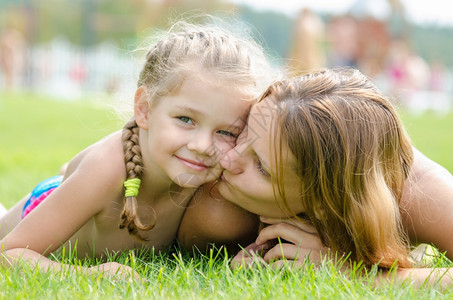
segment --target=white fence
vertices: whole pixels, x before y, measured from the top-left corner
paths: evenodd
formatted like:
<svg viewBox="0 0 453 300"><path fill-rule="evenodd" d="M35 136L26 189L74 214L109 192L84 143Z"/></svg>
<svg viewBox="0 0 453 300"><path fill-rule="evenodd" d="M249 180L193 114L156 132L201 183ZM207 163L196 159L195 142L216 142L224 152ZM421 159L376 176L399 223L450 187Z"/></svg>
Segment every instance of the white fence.
<svg viewBox="0 0 453 300"><path fill-rule="evenodd" d="M96 93L100 92L111 93L116 93L135 85L142 62L137 62L131 51L119 49L115 44L106 42L90 48L82 48L74 45L64 38L56 38L49 43L35 46L24 50L22 67L14 69L12 86L6 86L5 74L0 68L0 89L20 89L31 90L38 93L43 93L65 99L74 99L82 97L87 93Z"/></svg>
<svg viewBox="0 0 453 300"><path fill-rule="evenodd" d="M16 62L11 86L7 86L4 73L0 65L0 90L9 88L27 90L56 97L60 99L78 99L88 95L105 93L122 97L133 95L139 72L145 61L136 58L132 50L121 49L113 43L106 42L90 48L83 48L73 45L64 36L53 40L49 43L22 50L14 48L12 52L17 57L11 58ZM442 114L448 113L453 108L452 101L453 77L450 71L444 70L443 75L433 76L434 72L428 71L425 80L416 85L396 86L397 82L388 72L373 79L387 94L393 94L396 90L401 103L414 113L421 113L427 110L432 110ZM433 87L429 78L436 78L436 83ZM22 58L17 56L23 52ZM422 72L415 72L416 75Z"/></svg>

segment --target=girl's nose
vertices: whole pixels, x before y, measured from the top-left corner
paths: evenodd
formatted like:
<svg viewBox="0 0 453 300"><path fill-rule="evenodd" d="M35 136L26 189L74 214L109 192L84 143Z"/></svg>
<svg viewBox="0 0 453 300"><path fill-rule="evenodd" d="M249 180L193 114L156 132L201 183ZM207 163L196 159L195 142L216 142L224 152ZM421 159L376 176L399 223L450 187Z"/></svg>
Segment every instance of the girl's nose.
<svg viewBox="0 0 453 300"><path fill-rule="evenodd" d="M214 147L212 134L209 132L198 132L194 135L193 135L189 142L188 141L187 147L189 150L197 152L197 153L206 155L211 156L215 154L215 147Z"/></svg>

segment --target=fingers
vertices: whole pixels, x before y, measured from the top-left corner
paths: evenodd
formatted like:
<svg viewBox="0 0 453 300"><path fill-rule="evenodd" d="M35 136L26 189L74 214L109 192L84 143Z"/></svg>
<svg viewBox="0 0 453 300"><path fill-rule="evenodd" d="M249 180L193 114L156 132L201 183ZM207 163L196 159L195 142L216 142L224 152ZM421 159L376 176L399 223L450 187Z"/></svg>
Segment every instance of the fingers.
<svg viewBox="0 0 453 300"><path fill-rule="evenodd" d="M271 224L286 223L292 225L293 225L304 231L308 233L316 234L317 232L314 226L309 223L308 221L304 221L303 219L290 218L276 218L260 216L261 223L262 222L267 224Z"/></svg>
<svg viewBox="0 0 453 300"><path fill-rule="evenodd" d="M295 268L298 269L302 268L304 264L304 262L295 260L291 261L285 260L278 260L268 264L275 269L280 269L284 266L285 266L289 264L290 266Z"/></svg>
<svg viewBox="0 0 453 300"><path fill-rule="evenodd" d="M296 261L302 263L308 258L309 258L311 262L316 263L320 262L322 255L322 251L320 250L302 248L292 244L286 243L280 243L275 246L267 251L263 258L267 263L272 263L281 260L289 260Z"/></svg>
<svg viewBox="0 0 453 300"><path fill-rule="evenodd" d="M252 256L255 254L262 256L271 246L269 244L265 243L261 245L255 244L257 243L252 243L245 248L238 252L238 254L236 254L235 258L238 257L244 256L244 257L248 256Z"/></svg>
<svg viewBox="0 0 453 300"><path fill-rule="evenodd" d="M319 263L324 255L322 250L307 249L288 243L280 243L275 246L266 252L262 258L257 252L247 252L245 249L239 252L231 261L231 267L234 269L241 267L249 268L255 265L263 264L262 265L268 264L274 267L280 267L285 264L290 263L292 266L301 267L307 258L313 263Z"/></svg>
<svg viewBox="0 0 453 300"><path fill-rule="evenodd" d="M262 264L264 265L266 263L263 258L257 255L258 254L254 254L250 256L236 256L232 259L231 263L231 267L234 269L241 267L245 267L249 268L253 266L253 265Z"/></svg>
<svg viewBox="0 0 453 300"><path fill-rule="evenodd" d="M286 223L279 223L274 225L269 226L262 229L258 236L256 240L256 245L261 245L266 243L269 241L279 238L283 239L298 246L302 246L305 248L313 249L317 249L324 248L318 235L309 233L305 231L294 225Z"/></svg>
<svg viewBox="0 0 453 300"><path fill-rule="evenodd" d="M289 262L293 265L298 266L302 265L307 258L313 263L317 263L328 254L329 249L324 246L313 227L300 220L290 219L265 218L261 220L271 225L261 230L255 242L238 253L233 259L231 264L233 268L240 266L244 266L249 267L256 264L268 263L276 267L280 266ZM276 245L271 243L278 238L284 241Z"/></svg>
<svg viewBox="0 0 453 300"><path fill-rule="evenodd" d="M269 249L268 244L264 243L259 245L255 243L252 243L242 250L240 251L245 251L249 253L261 253Z"/></svg>
<svg viewBox="0 0 453 300"><path fill-rule="evenodd" d="M232 260L231 262L231 266L233 269L237 268L241 266L249 267L257 263L264 263L264 261L261 257L267 249L267 248L266 244L262 245L258 245L255 243L250 244L250 245L238 252Z"/></svg>

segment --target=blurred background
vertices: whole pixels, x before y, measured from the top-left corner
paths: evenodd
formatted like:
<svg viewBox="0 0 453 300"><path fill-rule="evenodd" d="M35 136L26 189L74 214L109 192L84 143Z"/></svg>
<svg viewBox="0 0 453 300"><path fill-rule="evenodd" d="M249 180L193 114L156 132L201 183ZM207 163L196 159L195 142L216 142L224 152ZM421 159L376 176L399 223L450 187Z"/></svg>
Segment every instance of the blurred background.
<svg viewBox="0 0 453 300"><path fill-rule="evenodd" d="M132 51L151 30L167 26L169 18L197 8L214 15L224 12L233 13L255 29L255 38L265 46L274 63L282 67L288 67L296 74L321 67L354 66L373 79L386 92L396 96L407 109L415 113L433 111L439 114L447 114L452 107L453 33L453 12L448 1L384 0L305 1L301 0L276 1L260 0L42 0L0 0L0 91L27 91L63 99L78 99L87 95L117 95L134 85L137 72L141 65L136 61Z"/></svg>
<svg viewBox="0 0 453 300"><path fill-rule="evenodd" d="M57 174L61 166L84 148L123 126L125 120L119 120L115 108L121 103L132 103L138 73L143 63L135 49L159 28L167 28L169 21L181 15L190 16L192 11L209 13L223 18L233 15L236 19L235 25L248 24L252 29L253 37L265 47L273 63L296 74L321 67L354 66L373 79L384 92L398 100L398 109L414 145L430 158L438 162L453 173L453 112L452 108L453 32L453 2L443 0L281 0L14 0L0 0L0 202L9 208L44 178Z"/></svg>

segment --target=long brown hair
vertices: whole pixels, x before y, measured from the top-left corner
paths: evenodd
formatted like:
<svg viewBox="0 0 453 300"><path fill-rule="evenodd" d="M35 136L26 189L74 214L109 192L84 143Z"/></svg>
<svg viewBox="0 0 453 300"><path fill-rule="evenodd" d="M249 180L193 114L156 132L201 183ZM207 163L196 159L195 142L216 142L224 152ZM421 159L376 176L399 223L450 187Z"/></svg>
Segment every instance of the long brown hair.
<svg viewBox="0 0 453 300"><path fill-rule="evenodd" d="M273 143L274 162L277 167L281 161L282 145L287 145L296 159L291 163L300 178L300 199L305 209L305 213L316 228L324 245L344 254L349 254L351 259L361 261L367 265L377 264L381 267L388 268L395 264L404 267L411 266L408 257L408 241L407 236L402 228L399 208L404 182L408 176L413 160L412 146L403 126L391 104L363 74L352 69L326 70L273 84L266 94L276 99L277 120L274 124L275 136L281 136L281 142ZM284 207L289 210L285 196L283 172L281 168L277 168L277 173L274 183L274 193L280 195Z"/></svg>

